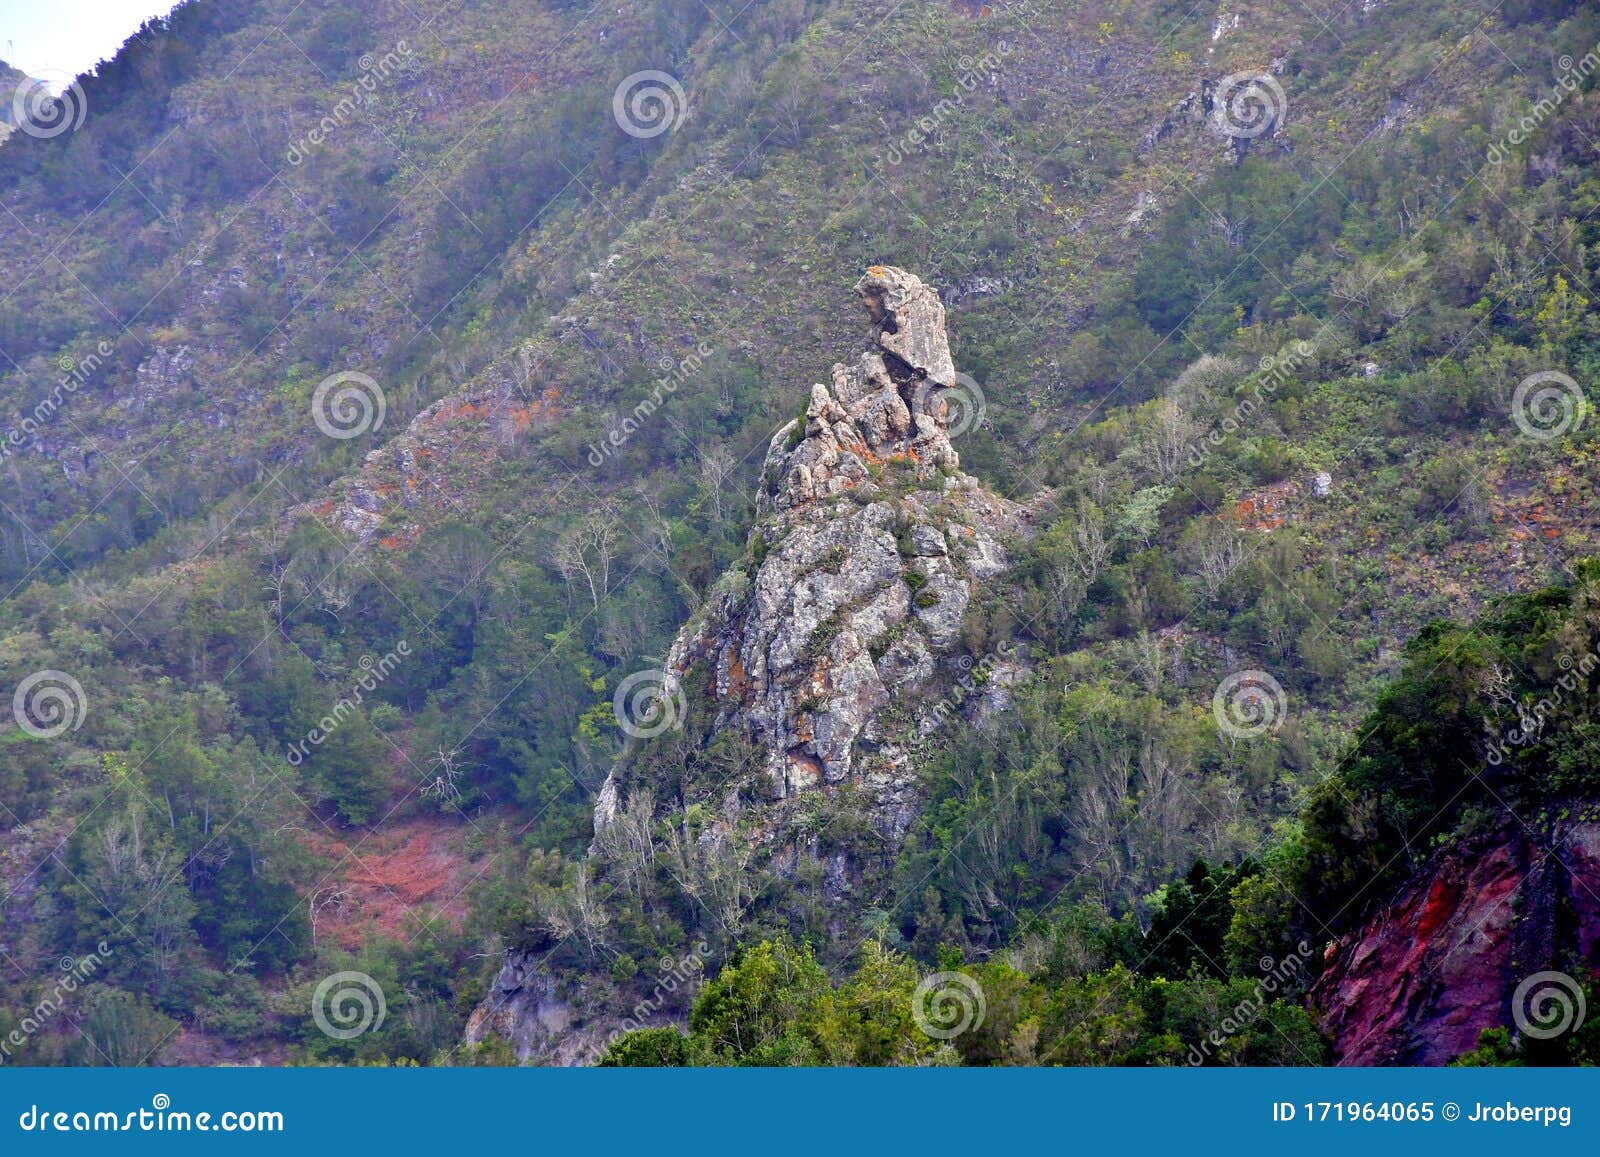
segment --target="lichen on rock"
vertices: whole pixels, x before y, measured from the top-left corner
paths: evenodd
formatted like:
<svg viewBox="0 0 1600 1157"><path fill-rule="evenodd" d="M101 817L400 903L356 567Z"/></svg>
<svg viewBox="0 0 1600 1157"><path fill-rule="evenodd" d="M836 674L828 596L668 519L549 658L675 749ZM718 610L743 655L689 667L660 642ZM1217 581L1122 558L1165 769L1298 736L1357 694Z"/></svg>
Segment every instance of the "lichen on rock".
<svg viewBox="0 0 1600 1157"><path fill-rule="evenodd" d="M893 267L873 266L856 286L874 326L876 347L832 368L829 383L812 385L806 414L775 433L768 448L745 568L748 582L721 584L698 617L681 631L667 657L667 683L704 677L703 691L716 712L715 729L741 728L760 752L761 766L751 769L749 792L784 798L853 781L865 786L879 828L892 839L901 838L912 817L910 759L903 748L880 741L871 723L882 710L938 683L942 663L953 667L965 611L977 585L1008 567L1007 542L1030 533L1031 510L992 493L964 473L951 442L944 393L957 382L939 295L914 275ZM614 812L619 786L612 781L605 796Z"/></svg>

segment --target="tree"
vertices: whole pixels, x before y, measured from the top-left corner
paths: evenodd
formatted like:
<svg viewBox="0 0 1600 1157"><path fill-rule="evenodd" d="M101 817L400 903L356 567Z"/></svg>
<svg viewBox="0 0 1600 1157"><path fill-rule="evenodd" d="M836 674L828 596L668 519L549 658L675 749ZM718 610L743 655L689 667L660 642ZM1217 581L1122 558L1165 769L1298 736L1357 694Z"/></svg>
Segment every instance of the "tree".
<svg viewBox="0 0 1600 1157"><path fill-rule="evenodd" d="M350 706L307 761L311 778L349 824L366 824L375 819L389 792L388 746L360 707Z"/></svg>
<svg viewBox="0 0 1600 1157"><path fill-rule="evenodd" d="M718 443L700 455L700 476L701 502L710 502L715 526L719 528L726 522L725 504L728 500L728 489L736 480L738 463L733 454Z"/></svg>
<svg viewBox="0 0 1600 1157"><path fill-rule="evenodd" d="M115 947L106 974L131 987L173 1001L185 986L197 943L191 923L196 910L185 879L185 862L169 835L151 823L142 803L127 804L95 828L79 832L81 864L75 878L65 889L75 900L79 943L96 943L102 939Z"/></svg>
<svg viewBox="0 0 1600 1157"><path fill-rule="evenodd" d="M617 554L619 533L616 520L609 509L600 509L583 516L576 525L558 539L552 557L557 569L570 588L574 579L581 577L591 597L593 609L598 612L601 600L609 596L611 570Z"/></svg>
<svg viewBox="0 0 1600 1157"><path fill-rule="evenodd" d="M152 1007L148 998L109 986L96 984L85 990L77 1063L92 1066L137 1067L157 1063L160 1048L176 1033L178 1024Z"/></svg>
<svg viewBox="0 0 1600 1157"><path fill-rule="evenodd" d="M668 828L669 869L680 888L716 920L722 931L732 940L737 937L760 889L758 876L750 870L756 853L754 841L738 832L718 829L698 835L692 830L689 809L685 809Z"/></svg>
<svg viewBox="0 0 1600 1157"><path fill-rule="evenodd" d="M1167 398L1152 403L1153 408L1144 437L1139 444L1141 463L1162 482L1171 482L1185 469L1190 448L1201 431L1199 424L1175 401Z"/></svg>
<svg viewBox="0 0 1600 1157"><path fill-rule="evenodd" d="M628 1033L610 1044L597 1064L601 1067L683 1067L690 1064L690 1039L675 1028L647 1028Z"/></svg>
<svg viewBox="0 0 1600 1157"><path fill-rule="evenodd" d="M737 955L700 991L691 1014L691 1029L713 1063L763 1065L815 1064L820 1057L810 1035L819 1002L829 989L829 979L808 946L797 947L786 941L765 941Z"/></svg>

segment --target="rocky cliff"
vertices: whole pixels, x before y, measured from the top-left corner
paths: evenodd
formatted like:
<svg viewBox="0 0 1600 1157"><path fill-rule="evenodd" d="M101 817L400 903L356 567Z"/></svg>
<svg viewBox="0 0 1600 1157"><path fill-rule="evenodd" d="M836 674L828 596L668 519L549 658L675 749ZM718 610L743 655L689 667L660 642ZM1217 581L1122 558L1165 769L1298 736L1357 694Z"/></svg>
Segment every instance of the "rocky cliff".
<svg viewBox="0 0 1600 1157"><path fill-rule="evenodd" d="M666 684L677 692L685 680L700 679L717 713L716 728L741 728L762 752L760 792L780 799L854 779L866 786L885 834L898 840L912 813L913 781L904 736L874 726L882 708L971 668L972 656L957 657L964 613L977 586L1007 569L1006 542L1030 533L1032 510L992 493L961 470L950 415L970 421L983 404L974 384L954 370L939 294L907 271L874 265L856 286L875 328L874 348L832 368L830 382L812 385L805 413L775 433L766 456L746 567L725 577L701 614L681 631L667 658ZM610 823L624 785L611 779L596 810L597 827ZM1002 685L1018 669L1014 656L991 657L983 672ZM911 734L927 728L926 714Z"/></svg>
<svg viewBox="0 0 1600 1157"><path fill-rule="evenodd" d="M889 846L898 845L916 814L918 749L950 714L976 717L1000 703L1026 663L1014 647L974 656L962 643L963 616L982 583L998 580L1009 566L1008 546L1032 534L1035 508L1000 497L963 472L953 442L982 409L977 386L954 369L940 296L913 274L874 265L856 285L873 327L873 347L832 368L829 382L812 385L804 414L774 434L763 465L756 514L743 565L723 576L699 613L678 633L661 676L662 693L711 712L709 734L736 731L754 756L727 797L697 800L719 818L697 835L701 845L740 844L749 854L740 861L791 876L805 857L825 862L821 887L832 910L841 911L861 872L848 853L822 851L815 831L803 837L783 822L806 796L858 787L866 819ZM469 1026L468 1039L500 1034L525 1058L564 1065L592 1059L621 1019L603 1008L602 985L572 985L560 996L536 954L514 951ZM639 769L624 759L608 776L594 809L597 849L625 809L651 797L656 785L632 780Z"/></svg>
<svg viewBox="0 0 1600 1157"><path fill-rule="evenodd" d="M1516 1009L1518 988L1544 971L1577 974L1600 966L1600 822L1559 823L1552 835L1513 824L1443 850L1408 885L1353 932L1330 945L1309 1003L1320 1014L1336 1063L1343 1065L1440 1065L1474 1049L1484 1028L1522 1029L1531 1017L1535 1024L1546 1011L1537 1007L1538 989L1523 988L1522 1009Z"/></svg>

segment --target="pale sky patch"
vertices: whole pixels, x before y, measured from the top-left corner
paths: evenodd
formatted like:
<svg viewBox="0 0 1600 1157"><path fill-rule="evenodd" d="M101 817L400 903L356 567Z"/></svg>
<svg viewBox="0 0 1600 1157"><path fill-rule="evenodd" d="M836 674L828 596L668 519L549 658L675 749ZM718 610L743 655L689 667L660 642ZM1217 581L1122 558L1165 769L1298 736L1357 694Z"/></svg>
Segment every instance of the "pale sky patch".
<svg viewBox="0 0 1600 1157"><path fill-rule="evenodd" d="M167 14L175 5L174 0L0 0L0 58L22 71L45 80L54 89L59 89L66 79L92 69L99 61L113 57L124 42L150 17Z"/></svg>

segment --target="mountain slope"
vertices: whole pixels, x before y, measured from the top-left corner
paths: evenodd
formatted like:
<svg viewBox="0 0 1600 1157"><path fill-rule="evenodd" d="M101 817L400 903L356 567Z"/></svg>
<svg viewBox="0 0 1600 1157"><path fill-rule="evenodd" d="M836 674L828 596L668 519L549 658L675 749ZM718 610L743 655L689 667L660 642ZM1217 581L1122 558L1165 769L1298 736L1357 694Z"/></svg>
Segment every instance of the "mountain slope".
<svg viewBox="0 0 1600 1157"><path fill-rule="evenodd" d="M1581 417L1596 364L1593 75L1563 87L1600 32L1580 5L1373 4L1306 17L1266 3L1200 11L1149 1L1071 6L775 0L721 6L474 5L427 18L398 5L194 0L81 83L87 114L76 131L0 146L0 399L9 413L0 512L2 685L61 674L77 724L55 733L24 711L0 736L5 1017L21 1019L48 961L115 946L94 998L28 1045L39 1061L89 1056L94 1024L142 1025L131 1059L508 1059L496 1043L459 1047L507 952L560 1030L547 1055L580 1059L655 988L642 961L695 959L711 975L763 938L806 940L832 976L853 975L870 939L926 969L948 960L1037 963L1069 910L1125 948L1087 953L1145 1000L1142 1015L1186 1023L1155 983L1256 958L1162 920L1193 875L1219 911L1238 886L1264 907L1307 794L1352 752L1355 730L1427 621L1560 581L1593 545L1594 425ZM821 393L798 446L772 436L860 325L839 291L874 264L916 270L984 407L959 437L961 484L909 457L931 400L860 361ZM319 979L354 968L389 994L391 1022L350 1042L320 1032L311 1010ZM682 727L640 744L618 691L661 684L682 689ZM776 501L834 453L883 500ZM1064 1010L1090 983L1063 963L1048 973ZM646 1019L686 1019L688 980ZM1276 923L1258 930L1278 960L1298 941ZM943 357L896 357L946 388ZM951 521L992 542L960 560ZM842 611L824 624L793 586Z"/></svg>

